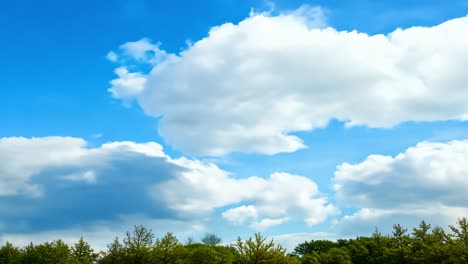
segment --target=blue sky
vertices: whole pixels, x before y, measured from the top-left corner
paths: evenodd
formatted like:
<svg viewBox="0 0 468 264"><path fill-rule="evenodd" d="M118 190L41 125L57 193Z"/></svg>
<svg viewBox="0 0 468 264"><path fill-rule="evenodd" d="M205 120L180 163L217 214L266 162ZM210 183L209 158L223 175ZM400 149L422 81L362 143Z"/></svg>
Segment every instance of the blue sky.
<svg viewBox="0 0 468 264"><path fill-rule="evenodd" d="M72 240L83 235L97 246L102 246L135 224L147 224L159 235L172 230L182 240L189 236L200 237L206 232L215 232L227 241L259 231L276 238L289 247L304 239L345 237L368 234L377 226L386 232L396 221L410 226L423 219L445 226L458 217L468 215L467 198L461 187L467 187L468 133L468 80L463 70L468 60L468 2L464 0L438 1L245 1L215 0L199 2L187 1L115 1L111 4L92 1L20 1L2 2L0 10L0 28L4 40L0 42L1 74L4 80L0 102L0 239L19 242L49 240L59 236Z"/></svg>

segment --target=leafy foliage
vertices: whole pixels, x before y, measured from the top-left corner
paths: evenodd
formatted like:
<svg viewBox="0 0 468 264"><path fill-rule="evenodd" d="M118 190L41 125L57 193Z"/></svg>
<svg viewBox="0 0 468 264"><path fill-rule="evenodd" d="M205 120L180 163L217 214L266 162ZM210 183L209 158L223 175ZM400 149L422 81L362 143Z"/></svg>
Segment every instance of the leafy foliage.
<svg viewBox="0 0 468 264"><path fill-rule="evenodd" d="M407 229L398 224L393 226L393 231L391 236L382 236L377 229L371 237L359 237L355 239L332 241L321 240L307 241L298 245L293 254L300 257L301 263L339 263L380 264L405 263L409 264L424 263L434 263L457 264L468 263L468 222L467 218L460 218L455 226L449 226L452 234L448 234L440 227L431 228L431 225L423 220L418 227L412 229L411 235Z"/></svg>
<svg viewBox="0 0 468 264"><path fill-rule="evenodd" d="M424 221L410 231L406 228L397 224L393 226L393 231L391 235L384 236L377 230L369 237L358 237L354 239L340 239L336 241L322 240L306 241L298 245L290 256L286 254L286 249L258 233L248 239L244 240L239 237L236 242L230 245L220 245L221 239L214 234L207 233L200 243L195 243L192 238L189 243L183 244L170 232L163 237L155 240L152 231L142 226L135 226L132 232L127 232L121 243L118 237L109 245L106 251L97 254L89 244L82 237L70 247L60 239L36 245L32 244L19 248L8 242L0 247L0 264L95 264L250 264L350 264L354 263L365 264L388 264L397 263L414 264L419 263L464 264L468 263L468 218L460 218L455 225L448 227L448 233L441 227L433 227Z"/></svg>
<svg viewBox="0 0 468 264"><path fill-rule="evenodd" d="M201 240L204 244L209 245L213 245L211 246L218 245L220 242L221 244L221 238L220 238L215 234L207 233Z"/></svg>

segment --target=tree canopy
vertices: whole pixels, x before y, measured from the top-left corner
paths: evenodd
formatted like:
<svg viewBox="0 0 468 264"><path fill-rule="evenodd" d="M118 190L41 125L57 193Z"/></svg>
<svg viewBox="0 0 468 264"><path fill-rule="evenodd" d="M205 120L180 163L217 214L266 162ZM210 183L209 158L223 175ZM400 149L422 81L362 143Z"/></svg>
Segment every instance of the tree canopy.
<svg viewBox="0 0 468 264"><path fill-rule="evenodd" d="M296 246L292 254L287 254L286 249L280 245L258 233L247 239L238 238L236 242L220 245L221 240L216 234L208 233L201 239L201 243L197 243L190 239L188 243L182 244L173 233L168 232L164 237L156 239L152 231L141 225L135 226L133 230L126 233L122 241L116 237L108 246L106 250L99 252L95 251L83 237L70 246L60 239L35 245L31 243L24 247L20 248L9 242L0 247L0 264L44 264L48 263L61 264L127 264L206 264L297 264L301 263L310 264L382 264L405 263L409 264L424 263L468 264L468 218L459 218L455 225L450 225L447 230L437 226L433 227L423 220L416 228L408 229L396 223L393 227L393 232L388 235L383 235L377 230L369 237L359 237L352 239L339 239L335 241L325 240L317 240L305 241Z"/></svg>

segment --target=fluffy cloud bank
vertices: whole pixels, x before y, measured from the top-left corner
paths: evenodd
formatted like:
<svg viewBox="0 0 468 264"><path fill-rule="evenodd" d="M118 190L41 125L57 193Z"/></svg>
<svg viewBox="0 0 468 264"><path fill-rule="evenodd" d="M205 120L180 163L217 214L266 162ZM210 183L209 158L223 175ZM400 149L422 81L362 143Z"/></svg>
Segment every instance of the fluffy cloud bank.
<svg viewBox="0 0 468 264"><path fill-rule="evenodd" d="M330 215L336 213L336 208L329 204L327 198L319 193L317 185L309 178L283 173L274 173L268 178L255 177L243 178L236 178L215 165L182 157L175 159L165 154L161 145L155 143L111 142L98 147L89 147L84 139L63 137L25 138L0 138L0 213L2 217L0 232L47 232L51 230L64 230L71 227L82 230L97 223L111 223L128 216L139 215L140 219L173 220L182 223L186 222L193 226L203 226L217 209L226 211L243 203L250 203L257 213L252 220L258 221L257 225L245 221L246 216L240 211L237 220L232 214L225 219L240 224L250 224L254 228L263 228L284 223L288 220L303 220L312 226L324 221ZM284 217L292 212L288 219Z"/></svg>
<svg viewBox="0 0 468 264"><path fill-rule="evenodd" d="M333 180L338 204L344 207L350 207L359 209L355 214L347 216L343 219L343 228L353 232L359 231L360 227L368 230L374 226L388 228L394 223L401 223L414 226L420 220L427 219L431 222L442 225L451 224L459 217L468 216L468 195L466 191L468 187L468 140L444 143L437 143L423 142L394 157L378 155L371 155L364 161L358 164L351 165L346 163L339 166Z"/></svg>
<svg viewBox="0 0 468 264"><path fill-rule="evenodd" d="M235 224L249 223L253 229L262 229L281 224L292 218L302 217L308 225L312 226L324 221L330 216L338 213L338 209L328 203L327 197L321 195L315 182L303 176L293 175L286 173L272 173L269 178L251 177L243 179L236 179L223 172L216 172L217 168L198 167L181 174L177 178L155 186L154 192L166 199L170 207L186 214L202 213L205 211L223 207L230 204L249 203L248 207L244 205L226 210L222 215L227 220ZM174 193L174 189L179 190Z"/></svg>
<svg viewBox="0 0 468 264"><path fill-rule="evenodd" d="M227 23L210 29L208 36L198 41L178 54L169 54L160 49L158 45L148 45L147 39L123 44L142 47L131 52L124 46L122 53L129 55L135 53L135 59L141 62L143 46L156 55L146 60L153 65L143 89L118 85L120 80L130 83L131 74L119 75L119 79L113 80L111 91L116 98L128 99L135 98L147 114L160 118L159 132L169 143L188 153L198 155L221 155L231 152L254 152L268 154L283 152L292 152L305 147L301 139L292 133L326 126L331 119L341 120L348 125L364 125L372 127L388 127L407 121L466 120L468 116L468 75L464 72L468 65L468 17L454 19L433 27L416 27L396 30L386 35L370 35L354 31L338 31L332 28L317 28L310 17L324 16L318 8L313 12L290 12L274 16L263 14L255 14L236 24ZM138 72L135 78L142 78Z"/></svg>

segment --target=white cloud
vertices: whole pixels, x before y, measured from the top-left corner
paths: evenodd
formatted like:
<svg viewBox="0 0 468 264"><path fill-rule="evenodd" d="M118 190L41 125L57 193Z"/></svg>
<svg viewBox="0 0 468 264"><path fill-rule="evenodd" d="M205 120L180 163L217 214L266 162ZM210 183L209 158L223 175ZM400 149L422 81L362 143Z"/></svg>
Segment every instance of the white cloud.
<svg viewBox="0 0 468 264"><path fill-rule="evenodd" d="M242 203L251 203L250 205L227 209L222 215L225 219L235 224L249 223L252 228L265 228L272 225L284 223L289 218L304 219L305 223L311 226L323 222L330 216L338 213L338 209L329 203L327 198L319 193L317 186L313 181L306 177L284 173L273 173L267 178L251 177L243 179L235 179L214 165L207 167L192 163L191 170L181 173L177 178L155 185L152 190L156 197L160 197L168 203L172 209L179 211L182 215L193 214L205 214L215 209ZM185 158L176 162L186 163Z"/></svg>
<svg viewBox="0 0 468 264"><path fill-rule="evenodd" d="M89 136L93 139L99 139L103 137L103 134L99 133L96 133Z"/></svg>
<svg viewBox="0 0 468 264"><path fill-rule="evenodd" d="M160 44L152 44L149 39L144 38L134 42L128 42L120 46L120 49L123 53L123 55L130 59L136 60L138 62L156 64L160 62L166 58L167 53L159 48Z"/></svg>
<svg viewBox="0 0 468 264"><path fill-rule="evenodd" d="M468 17L454 19L433 27L416 27L396 30L388 35L376 35L370 36L364 33L339 31L332 28L317 29L323 19L323 12L318 8L304 6L296 11L272 16L265 14L255 14L235 25L228 23L212 28L208 36L198 41L177 55L169 54L153 67L142 93L132 93L148 115L160 117L159 133L172 145L188 153L199 155L221 155L231 152L254 152L268 154L283 152L292 152L305 147L301 139L291 133L299 131L306 131L325 126L333 119L345 121L349 125L365 125L371 127L388 127L407 121L466 120L468 115L468 77L464 70L468 65Z"/></svg>
<svg viewBox="0 0 468 264"><path fill-rule="evenodd" d="M97 147L88 147L84 139L61 137L47 137L43 138L0 138L0 197L4 197L4 203L0 203L0 213L5 225L4 229L12 232L32 229L36 231L36 222L42 222L49 212L67 212L41 226L41 231L47 232L52 227L59 229L71 226L82 226L99 221L113 219L117 216L138 213L148 217L181 220L185 219L200 220L210 218L217 208L225 213L216 216L222 216L232 223L262 229L281 224L289 220L303 220L311 226L320 223L339 211L319 191L315 182L306 177L284 173L274 173L266 178L257 177L237 178L213 164L183 157L174 159L164 153L162 146L154 142L143 143L125 142L110 142ZM76 201L72 212L68 211L70 198ZM239 204L251 204L246 207Z"/></svg>
<svg viewBox="0 0 468 264"><path fill-rule="evenodd" d="M74 181L83 181L87 183L94 183L96 180L96 174L94 171L90 170L87 171L78 173L74 173L64 176L63 178L67 180Z"/></svg>
<svg viewBox="0 0 468 264"><path fill-rule="evenodd" d="M144 38L137 41L129 42L122 44L119 48L119 52L110 51L106 56L107 59L112 62L124 64L143 63L156 64L164 60L169 55L164 51L159 48L160 44L153 44L148 38Z"/></svg>
<svg viewBox="0 0 468 264"><path fill-rule="evenodd" d="M118 54L112 51L110 51L106 56L107 59L112 62L117 62L119 57L118 58Z"/></svg>
<svg viewBox="0 0 468 264"><path fill-rule="evenodd" d="M26 138L20 137L13 137L9 138L0 138L0 196L13 196L22 195L39 197L43 194L43 190L40 177L44 174L52 174L55 179L93 183L100 179L98 171L108 166L121 155L129 155L136 154L143 158L147 157L162 158L168 164L172 164L170 158L164 154L162 146L153 142L141 144L130 142L113 142L105 144L98 148L88 148L86 141L80 138L60 137Z"/></svg>
<svg viewBox="0 0 468 264"><path fill-rule="evenodd" d="M270 227L280 225L288 221L289 219L286 217L282 218L275 219L265 218L259 221L253 222L250 226L254 229L260 230L264 230Z"/></svg>
<svg viewBox="0 0 468 264"><path fill-rule="evenodd" d="M198 233L204 230L206 222L203 218L181 219L168 209L169 205L153 200L147 186L173 178L182 171L190 170L187 164L196 163L200 168L206 165L196 161L188 160L184 163L174 161L163 152L162 146L156 143L112 142L96 147L88 147L87 142L79 138L60 137L26 138L0 138L0 211L2 218L0 226L0 241L9 241L22 245L31 241L36 242L49 241L60 237L71 243L77 241L82 234L100 248L110 242L119 231L121 236L135 224L144 224L150 227L157 227L157 236L169 230L177 234ZM52 213L54 218L50 219Z"/></svg>
<svg viewBox="0 0 468 264"><path fill-rule="evenodd" d="M375 226L389 228L395 223L401 223L413 226L423 219L444 226L455 223L457 218L468 215L468 193L464 190L468 189L468 140L443 143L422 142L393 157L378 155L371 155L365 161L353 165L345 163L338 167L333 180L338 204L345 207L360 208L356 213L345 217L342 221L343 229L355 230L362 228L368 232Z"/></svg>
<svg viewBox="0 0 468 264"><path fill-rule="evenodd" d="M254 205L250 205L248 206L242 206L230 209L222 213L222 217L236 225L240 225L251 219L257 219L258 217L258 213Z"/></svg>
<svg viewBox="0 0 468 264"><path fill-rule="evenodd" d="M175 163L188 168L188 170L182 171L177 177L153 186L151 191L154 195L155 199L164 199L169 205L171 209L178 211L184 214L198 215L199 214L204 215L212 211L213 209L223 207L232 204L236 204L246 200L262 190L266 180L259 177L251 177L244 179L236 179L230 176L227 172L222 170L214 164L210 164L206 166L202 162L188 160L184 158L174 160Z"/></svg>
<svg viewBox="0 0 468 264"><path fill-rule="evenodd" d="M85 151L83 147L87 144L83 139L60 137L36 138L29 139L17 137L11 138L0 138L0 196L6 196L19 194L23 194L35 196L41 195L42 191L39 185L29 182L29 178L38 173L44 168L51 167L61 164L70 164L79 160L83 155Z"/></svg>
<svg viewBox="0 0 468 264"><path fill-rule="evenodd" d="M116 75L118 75L118 78L110 81L111 86L108 90L114 98L122 99L126 103L133 99L134 97L142 92L145 86L147 80L146 76L140 73L136 72L129 72L126 67L120 67L115 70Z"/></svg>
<svg viewBox="0 0 468 264"><path fill-rule="evenodd" d="M289 12L284 13L283 15L292 16L302 19L302 22L310 29L321 28L325 28L327 25L327 19L325 11L320 7L318 6L313 7L308 5L303 5L296 10Z"/></svg>

